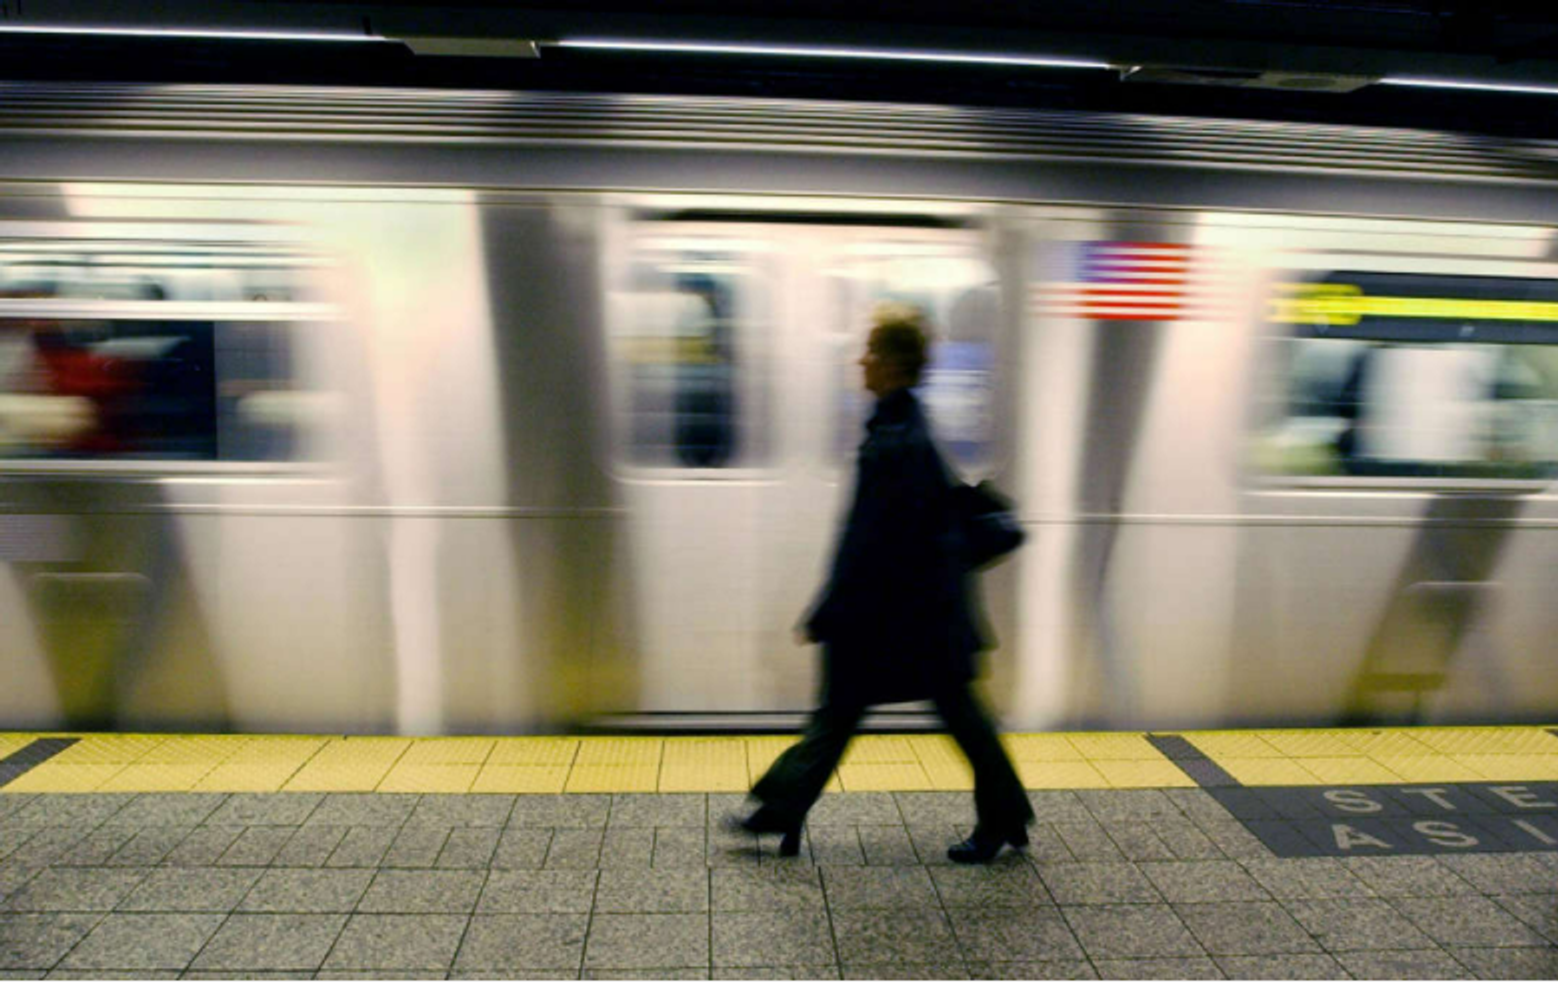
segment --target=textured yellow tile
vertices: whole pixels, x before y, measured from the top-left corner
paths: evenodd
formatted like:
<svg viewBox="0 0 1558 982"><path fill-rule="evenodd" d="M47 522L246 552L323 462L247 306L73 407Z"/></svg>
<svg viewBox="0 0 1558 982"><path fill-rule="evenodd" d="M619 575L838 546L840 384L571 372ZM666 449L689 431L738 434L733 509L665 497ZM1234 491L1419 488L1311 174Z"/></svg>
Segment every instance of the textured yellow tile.
<svg viewBox="0 0 1558 982"><path fill-rule="evenodd" d="M1253 733L1237 731L1198 731L1179 734L1209 757L1260 758L1285 756L1283 752Z"/></svg>
<svg viewBox="0 0 1558 982"><path fill-rule="evenodd" d="M920 764L935 763L967 762L956 741L948 735L939 734L910 737L910 742L916 758Z"/></svg>
<svg viewBox="0 0 1558 982"><path fill-rule="evenodd" d="M128 765L120 763L81 764L68 765L55 763L51 760L25 773L5 786L5 792L92 792Z"/></svg>
<svg viewBox="0 0 1558 982"><path fill-rule="evenodd" d="M955 741L948 735L927 735L908 738L934 790L959 791L973 789L973 771Z"/></svg>
<svg viewBox="0 0 1558 982"><path fill-rule="evenodd" d="M1242 784L1258 786L1314 785L1324 783L1313 774L1305 769L1295 760L1284 758L1219 758L1216 763Z"/></svg>
<svg viewBox="0 0 1558 982"><path fill-rule="evenodd" d="M1043 761L1064 761L1079 762L1083 760L1082 754L1063 734L1008 734L1001 737L1002 741L1013 760Z"/></svg>
<svg viewBox="0 0 1558 982"><path fill-rule="evenodd" d="M381 792L433 793L465 793L470 789L481 768L481 764L413 764L399 763L390 771L375 789Z"/></svg>
<svg viewBox="0 0 1558 982"><path fill-rule="evenodd" d="M188 792L217 765L213 762L190 764L148 764L138 763L127 766L97 788L99 792Z"/></svg>
<svg viewBox="0 0 1558 982"><path fill-rule="evenodd" d="M740 769L744 774L746 765L746 747L739 738L672 738L665 741L661 762L662 768L673 767L691 767L698 768L718 766Z"/></svg>
<svg viewBox="0 0 1558 982"><path fill-rule="evenodd" d="M1265 730L1256 732L1262 739L1290 757L1331 757L1362 756L1363 752L1340 739L1333 731L1319 730Z"/></svg>
<svg viewBox="0 0 1558 982"><path fill-rule="evenodd" d="M1193 787L1196 783L1170 760L1149 761L1145 760L1095 760L1090 762L1105 778L1113 788L1142 788Z"/></svg>
<svg viewBox="0 0 1558 982"><path fill-rule="evenodd" d="M1339 729L1334 732L1337 738L1358 750L1376 759L1387 757L1396 758L1433 755L1439 752L1415 738L1412 731L1397 729Z"/></svg>
<svg viewBox="0 0 1558 982"><path fill-rule="evenodd" d="M288 762L276 763L228 763L218 765L196 784L192 790L199 792L278 792L297 772L300 766Z"/></svg>
<svg viewBox="0 0 1558 982"><path fill-rule="evenodd" d="M580 739L563 737L517 737L499 739L486 761L487 765L569 766L573 763L580 744Z"/></svg>
<svg viewBox="0 0 1558 982"><path fill-rule="evenodd" d="M861 764L916 764L918 761L909 738L898 736L868 735L857 737L850 742L840 765Z"/></svg>
<svg viewBox="0 0 1558 982"><path fill-rule="evenodd" d="M758 737L744 740L747 754L747 767L750 781L754 783L762 777L784 751L799 741L799 737Z"/></svg>
<svg viewBox="0 0 1558 982"><path fill-rule="evenodd" d="M927 763L922 765L934 791L971 791L974 786L974 777L972 769L966 762L954 762L950 763Z"/></svg>
<svg viewBox="0 0 1558 982"><path fill-rule="evenodd" d="M628 738L590 737L582 740L575 761L575 766L613 766L617 767L638 766L659 766L664 741L658 738L632 737Z"/></svg>
<svg viewBox="0 0 1558 982"><path fill-rule="evenodd" d="M1375 756L1371 758L1398 775L1405 781L1412 783L1425 782L1478 781L1483 779L1480 774L1446 756L1436 754L1403 756Z"/></svg>
<svg viewBox="0 0 1558 982"><path fill-rule="evenodd" d="M1029 789L1080 789L1109 787L1108 781L1092 763L1084 761L1038 761L1016 760L1014 765L1024 786Z"/></svg>
<svg viewBox="0 0 1558 982"><path fill-rule="evenodd" d="M248 742L248 738L240 736L175 736L157 745L135 761L136 765L161 764L169 765L182 764L203 764L214 765L230 758Z"/></svg>
<svg viewBox="0 0 1558 982"><path fill-rule="evenodd" d="M479 764L486 762L496 743L496 738L466 737L451 737L447 738L417 738L400 759L401 765L430 765Z"/></svg>
<svg viewBox="0 0 1558 982"><path fill-rule="evenodd" d="M1146 740L1145 736L1139 733L1085 733L1081 734L1068 734L1067 738L1087 760L1111 759L1118 760L1163 760L1163 755Z"/></svg>
<svg viewBox="0 0 1558 982"><path fill-rule="evenodd" d="M250 738L223 763L230 764L258 764L267 765L285 763L300 765L315 755L329 742L328 738L315 736L301 737L267 735Z"/></svg>
<svg viewBox="0 0 1558 982"><path fill-rule="evenodd" d="M662 793L679 792L739 792L748 790L750 784L744 761L738 765L722 764L710 764L702 766L666 764L662 766L658 778L657 790Z"/></svg>
<svg viewBox="0 0 1558 982"><path fill-rule="evenodd" d="M1425 728L1414 733L1415 738L1442 753L1457 755L1521 754L1525 753L1544 754L1558 752L1558 739L1539 728L1521 727L1468 727L1464 728Z"/></svg>
<svg viewBox="0 0 1558 982"><path fill-rule="evenodd" d="M82 737L79 741L52 758L51 762L63 765L126 764L136 761L156 746L167 741L169 737L161 735L111 734L93 734Z"/></svg>
<svg viewBox="0 0 1558 982"><path fill-rule="evenodd" d="M363 764L335 764L321 763L315 760L302 767L282 788L287 791L362 792L375 790L391 768L391 762Z"/></svg>
<svg viewBox="0 0 1558 982"><path fill-rule="evenodd" d="M824 788L824 793L840 793L844 791L844 787L836 770L830 777Z"/></svg>
<svg viewBox="0 0 1558 982"><path fill-rule="evenodd" d="M1469 768L1487 780L1503 780L1522 781L1558 779L1558 766L1553 763L1553 758L1539 755L1495 754L1450 754L1452 760Z"/></svg>
<svg viewBox="0 0 1558 982"><path fill-rule="evenodd" d="M568 766L508 765L496 765L489 763L482 768L471 788L471 793L563 793L569 770Z"/></svg>
<svg viewBox="0 0 1558 982"><path fill-rule="evenodd" d="M845 791L932 791L930 779L921 766L917 763L871 763L841 764L837 772Z"/></svg>
<svg viewBox="0 0 1558 982"><path fill-rule="evenodd" d="M371 767L381 764L388 765L398 760L410 746L412 741L408 738L384 737L343 737L330 740L310 761L310 766Z"/></svg>
<svg viewBox="0 0 1558 982"><path fill-rule="evenodd" d="M1393 784L1402 783L1396 773L1368 757L1307 757L1296 761L1303 767L1325 783L1344 784Z"/></svg>
<svg viewBox="0 0 1558 982"><path fill-rule="evenodd" d="M569 793L602 792L626 793L631 792L655 792L658 785L658 765L601 765L575 764L571 770L564 790Z"/></svg>

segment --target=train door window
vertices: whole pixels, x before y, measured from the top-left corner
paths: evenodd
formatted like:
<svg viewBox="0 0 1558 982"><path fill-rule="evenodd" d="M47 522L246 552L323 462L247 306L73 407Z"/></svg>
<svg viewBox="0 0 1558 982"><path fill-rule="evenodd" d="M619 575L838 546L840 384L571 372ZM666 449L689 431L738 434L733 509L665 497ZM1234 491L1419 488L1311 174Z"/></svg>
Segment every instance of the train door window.
<svg viewBox="0 0 1558 982"><path fill-rule="evenodd" d="M764 466L771 456L770 388L766 369L772 328L769 292L771 253L767 242L723 236L702 236L679 229L673 235L656 230L634 240L625 286L613 292L610 316L619 456L633 466L703 471Z"/></svg>
<svg viewBox="0 0 1558 982"><path fill-rule="evenodd" d="M1397 478L1546 479L1558 473L1558 284L1546 279L1367 272L1330 272L1300 281L1278 283L1270 314L1279 338L1275 372L1265 389L1272 397L1255 449L1261 469L1280 475Z"/></svg>
<svg viewBox="0 0 1558 982"><path fill-rule="evenodd" d="M976 244L960 234L959 241L918 239L859 241L836 253L827 270L832 283L832 334L836 351L832 448L836 461L847 461L862 438L862 426L871 407L871 397L863 390L857 361L870 328L873 307L884 301L907 303L925 312L933 345L918 392L942 449L968 475L989 468L993 447L994 376L1000 320L999 290L995 270Z"/></svg>
<svg viewBox="0 0 1558 982"><path fill-rule="evenodd" d="M334 316L326 305L306 299L315 258L273 246L97 241L74 237L52 241L0 241L0 459L11 461L289 461L309 458L318 442L309 440L329 399L307 383L300 355L306 339Z"/></svg>

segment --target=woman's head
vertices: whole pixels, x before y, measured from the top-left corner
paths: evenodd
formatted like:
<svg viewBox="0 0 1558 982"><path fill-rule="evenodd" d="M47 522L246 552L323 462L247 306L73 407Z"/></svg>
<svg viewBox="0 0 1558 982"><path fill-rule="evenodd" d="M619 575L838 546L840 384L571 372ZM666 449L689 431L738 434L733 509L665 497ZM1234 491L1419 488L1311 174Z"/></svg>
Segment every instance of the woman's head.
<svg viewBox="0 0 1558 982"><path fill-rule="evenodd" d="M919 307L895 302L885 302L877 305L872 314L873 327L868 339L866 349L859 362L864 372L864 386L879 398L892 391L917 385L928 358L928 341L924 313Z"/></svg>

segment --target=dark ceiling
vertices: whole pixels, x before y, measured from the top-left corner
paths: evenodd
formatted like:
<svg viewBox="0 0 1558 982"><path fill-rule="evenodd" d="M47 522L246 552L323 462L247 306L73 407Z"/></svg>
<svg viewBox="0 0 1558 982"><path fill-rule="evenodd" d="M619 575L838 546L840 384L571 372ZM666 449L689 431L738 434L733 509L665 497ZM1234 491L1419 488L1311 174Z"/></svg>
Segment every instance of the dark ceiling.
<svg viewBox="0 0 1558 982"><path fill-rule="evenodd" d="M1558 96L1409 89L1368 84L1347 93L1260 87L1262 73L1285 72L1319 76L1419 75L1558 86L1558 3L1439 0L1081 0L1048 3L999 0L866 2L662 0L656 3L597 0L530 6L475 0L440 5L392 1L359 4L269 0L265 2L0 0L0 26L116 25L147 29L296 30L347 32L386 39L366 44L0 33L0 77L12 80L135 81L437 87L713 94L782 98L867 100L1362 123L1558 138ZM1179 70L1183 84L1125 81L1114 71L563 49L544 42L581 36L1053 55ZM400 40L418 36L448 39L526 39L542 42L539 58L431 56Z"/></svg>

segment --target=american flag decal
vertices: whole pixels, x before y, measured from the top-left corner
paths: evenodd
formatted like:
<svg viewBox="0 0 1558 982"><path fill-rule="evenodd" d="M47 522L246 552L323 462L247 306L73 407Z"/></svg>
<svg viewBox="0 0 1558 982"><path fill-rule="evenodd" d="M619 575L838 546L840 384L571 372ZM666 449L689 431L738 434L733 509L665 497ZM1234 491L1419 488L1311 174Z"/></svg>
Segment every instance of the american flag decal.
<svg viewBox="0 0 1558 982"><path fill-rule="evenodd" d="M1074 280L1039 285L1034 292L1034 308L1041 314L1099 320L1172 321L1186 316L1193 300L1192 291L1197 285L1196 257L1202 251L1187 245L1168 243L1103 241L1078 243Z"/></svg>

